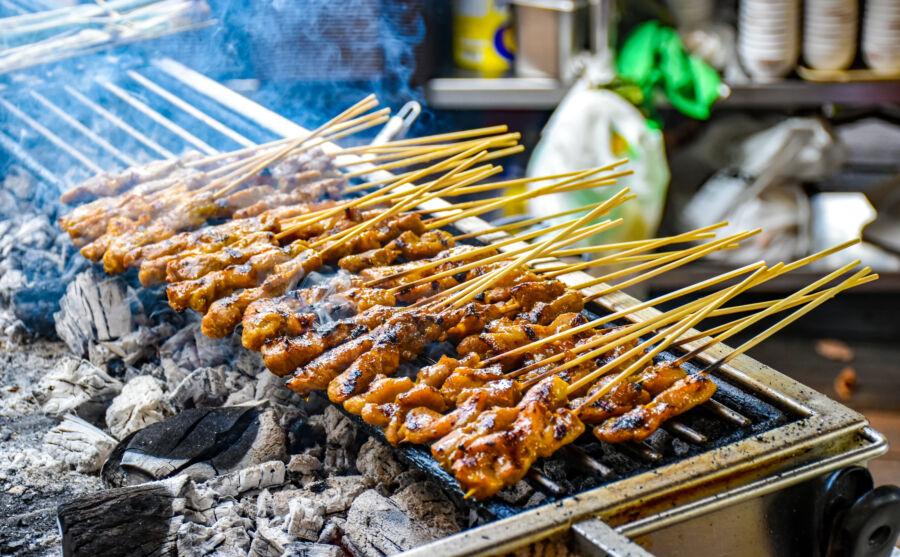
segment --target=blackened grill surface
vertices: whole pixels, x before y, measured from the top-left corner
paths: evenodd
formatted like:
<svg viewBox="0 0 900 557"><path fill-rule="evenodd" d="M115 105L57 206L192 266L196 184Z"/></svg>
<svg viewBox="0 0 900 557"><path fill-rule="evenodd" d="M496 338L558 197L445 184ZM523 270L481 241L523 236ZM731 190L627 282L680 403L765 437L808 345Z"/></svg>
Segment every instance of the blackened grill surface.
<svg viewBox="0 0 900 557"><path fill-rule="evenodd" d="M753 423L745 427L739 427L701 406L678 417L678 421L706 436L708 442L700 444L688 443L661 429L644 441L644 446L661 455L660 459L653 461L641 457L636 445L616 445L596 441L589 429L573 445L614 472L607 478L581 464L564 449L548 459L540 459L532 469L563 489L557 492L528 477L524 480L536 491L543 492L546 497L541 503L548 503L598 487L755 436L801 418L752 393L743 390L713 373L712 377L718 388L713 399L740 413ZM427 445L403 445L394 449L401 456L446 486L450 486L461 500L463 493L455 479L434 460ZM465 500L468 504L497 519L514 515L525 510L527 506L508 504L496 496L484 501ZM344 412L372 436L387 443L381 430L364 422L357 416ZM708 365L701 361L690 361L682 366L690 373L696 373ZM405 368L411 371L434 362L432 358L420 358ZM594 304L585 314L590 319L609 313ZM657 357L657 361L676 359L680 354L666 350ZM623 321L614 323L620 325L627 323Z"/></svg>

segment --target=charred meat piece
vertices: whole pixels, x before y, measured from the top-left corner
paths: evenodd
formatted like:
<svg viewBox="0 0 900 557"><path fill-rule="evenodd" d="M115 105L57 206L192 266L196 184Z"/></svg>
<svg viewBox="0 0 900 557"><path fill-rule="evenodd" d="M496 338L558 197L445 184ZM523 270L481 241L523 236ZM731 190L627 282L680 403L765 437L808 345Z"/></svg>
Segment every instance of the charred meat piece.
<svg viewBox="0 0 900 557"><path fill-rule="evenodd" d="M620 416L609 419L594 428L593 433L599 440L614 443L630 441L642 441L659 428L665 421L683 413L709 400L716 391L716 385L706 374L698 373L679 380L656 396L649 402L633 409Z"/></svg>

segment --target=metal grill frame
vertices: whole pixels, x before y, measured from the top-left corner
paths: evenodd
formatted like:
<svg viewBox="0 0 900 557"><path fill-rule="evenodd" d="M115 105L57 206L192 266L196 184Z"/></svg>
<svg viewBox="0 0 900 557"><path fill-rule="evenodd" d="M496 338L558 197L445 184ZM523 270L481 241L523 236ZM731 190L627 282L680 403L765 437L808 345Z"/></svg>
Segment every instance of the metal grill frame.
<svg viewBox="0 0 900 557"><path fill-rule="evenodd" d="M461 533L410 551L409 555L485 555L511 551L548 536L569 530L584 538L590 538L591 520L598 518L617 527L618 531L632 537L764 494L847 465L864 462L887 452L886 439L869 427L865 417L744 354L716 371L716 375L801 417L795 421L753 437L724 446L545 505ZM152 65L172 78L280 137L296 137L309 132L304 128L171 59L153 60ZM611 312L635 306L639 300L619 291L596 301ZM488 230L490 224L474 216L457 222L454 226L465 233ZM732 348L720 343L697 357L710 364L730 352ZM322 147L341 161L361 161L356 157L342 154L339 146L329 143ZM592 277L580 272L559 277L572 286ZM658 310L649 308L634 313L629 317L637 322L658 315ZM437 198L422 205L426 209L443 209L448 203ZM704 344L704 338L684 346L687 351ZM584 289L585 294L592 294L606 285ZM498 235L484 235L481 240L495 239ZM390 176L381 171L375 178ZM521 244L504 248L517 249Z"/></svg>

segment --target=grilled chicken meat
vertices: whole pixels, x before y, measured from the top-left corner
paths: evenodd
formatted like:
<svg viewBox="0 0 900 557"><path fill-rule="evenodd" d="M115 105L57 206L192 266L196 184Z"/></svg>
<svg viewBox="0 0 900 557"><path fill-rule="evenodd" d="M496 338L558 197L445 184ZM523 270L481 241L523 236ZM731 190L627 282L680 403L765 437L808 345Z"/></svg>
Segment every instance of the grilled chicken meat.
<svg viewBox="0 0 900 557"><path fill-rule="evenodd" d="M698 373L680 379L654 397L647 403L637 407L619 416L611 418L594 428L593 433L599 440L614 443L629 441L642 441L659 428L665 421L683 413L709 400L716 391L716 385L706 374Z"/></svg>

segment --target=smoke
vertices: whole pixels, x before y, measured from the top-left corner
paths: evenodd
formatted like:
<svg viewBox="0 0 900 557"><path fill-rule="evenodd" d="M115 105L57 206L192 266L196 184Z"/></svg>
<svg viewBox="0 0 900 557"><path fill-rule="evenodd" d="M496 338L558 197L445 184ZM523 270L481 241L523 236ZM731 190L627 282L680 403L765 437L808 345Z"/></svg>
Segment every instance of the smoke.
<svg viewBox="0 0 900 557"><path fill-rule="evenodd" d="M410 100L423 100L423 90L411 82L416 69L416 50L425 39L425 0L350 0L339 2L328 0L262 0L254 2L225 0L212 3L213 15L221 21L216 28L176 39L183 43L172 57L223 83L240 83L243 92L259 103L306 127L314 127L369 93L375 93L384 105L395 109Z"/></svg>

